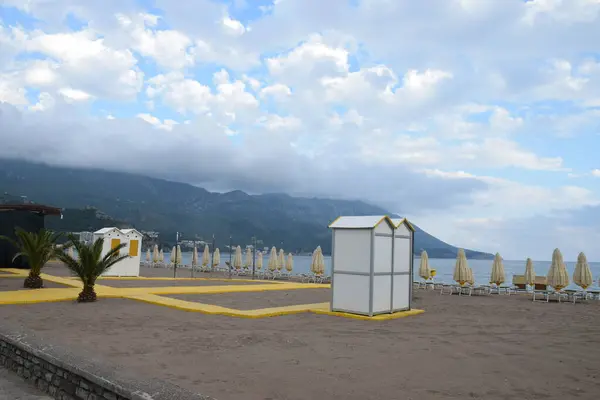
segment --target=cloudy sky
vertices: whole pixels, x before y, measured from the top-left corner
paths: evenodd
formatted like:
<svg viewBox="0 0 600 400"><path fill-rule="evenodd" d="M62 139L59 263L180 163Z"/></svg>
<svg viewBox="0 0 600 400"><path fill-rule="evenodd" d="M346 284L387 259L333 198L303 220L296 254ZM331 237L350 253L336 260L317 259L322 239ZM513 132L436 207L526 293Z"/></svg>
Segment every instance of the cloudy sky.
<svg viewBox="0 0 600 400"><path fill-rule="evenodd" d="M214 190L241 189L252 193L273 192L365 200L406 216L439 238L460 246L501 253L506 258L550 259L553 248L559 247L570 260L583 249L593 261L600 258L600 0L136 0L2 0L0 16L0 155L72 166L98 167L136 172L195 184Z"/></svg>

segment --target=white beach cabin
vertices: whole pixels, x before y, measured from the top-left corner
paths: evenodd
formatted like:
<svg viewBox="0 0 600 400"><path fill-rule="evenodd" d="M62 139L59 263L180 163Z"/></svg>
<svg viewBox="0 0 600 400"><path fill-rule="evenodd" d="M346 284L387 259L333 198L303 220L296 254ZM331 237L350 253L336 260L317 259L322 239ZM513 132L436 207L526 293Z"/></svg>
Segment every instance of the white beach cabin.
<svg viewBox="0 0 600 400"><path fill-rule="evenodd" d="M128 247L127 247L121 251L128 251L130 257L121 261L120 263L125 263L127 264L126 268L120 267L126 270L126 275L120 275L123 276L139 276L140 272L141 257L142 241L143 236L140 232L135 229L122 229L121 232L125 235L128 242Z"/></svg>
<svg viewBox="0 0 600 400"><path fill-rule="evenodd" d="M394 311L411 309L413 273L414 247L414 228L408 220L403 218L396 219L391 219L395 228L394 232L393 279L393 296L392 305Z"/></svg>
<svg viewBox="0 0 600 400"><path fill-rule="evenodd" d="M129 241L126 234L122 231L115 227L107 227L94 232L93 237L94 242L100 238L104 238L103 250L102 251L102 256L106 255L110 250L110 249L115 247L122 243L128 244L126 248L121 249L121 254L125 254L130 251L129 246ZM139 276L139 259L137 269L133 268L129 258L121 261L113 266L105 273L101 276ZM139 252L139 246L138 248L138 254Z"/></svg>
<svg viewBox="0 0 600 400"><path fill-rule="evenodd" d="M328 226L333 230L332 257L332 293L331 310L370 316L398 311L409 310L412 285L411 271L412 255L404 254L405 248L397 252L393 249L397 239L405 239L401 236L395 237L396 225L388 216L341 216ZM393 261L396 254L407 259ZM405 269L408 262L409 268ZM395 271L395 265L399 270Z"/></svg>

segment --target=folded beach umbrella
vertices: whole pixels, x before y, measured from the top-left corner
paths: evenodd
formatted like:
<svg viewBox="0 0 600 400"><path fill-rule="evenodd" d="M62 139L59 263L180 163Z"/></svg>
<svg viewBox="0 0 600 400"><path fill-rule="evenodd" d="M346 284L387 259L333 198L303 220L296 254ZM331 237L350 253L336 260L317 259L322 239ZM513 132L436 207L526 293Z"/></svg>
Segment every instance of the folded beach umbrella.
<svg viewBox="0 0 600 400"><path fill-rule="evenodd" d="M203 251L202 260L202 266L205 267L210 266L210 250L208 244L206 244Z"/></svg>
<svg viewBox="0 0 600 400"><path fill-rule="evenodd" d="M213 267L215 267L219 266L220 262L220 252L219 248L217 248L214 250L213 257Z"/></svg>
<svg viewBox="0 0 600 400"><path fill-rule="evenodd" d="M234 257L233 262L233 266L236 270L240 270L242 266L242 251L240 246L238 245L236 248Z"/></svg>
<svg viewBox="0 0 600 400"><path fill-rule="evenodd" d="M532 260L529 258L527 258L526 264L525 275L524 273L525 282L527 285L534 286L536 277Z"/></svg>
<svg viewBox="0 0 600 400"><path fill-rule="evenodd" d="M468 282L469 276L468 266L467 259L465 253L463 249L458 249L457 257L453 275L453 280L459 283L461 286Z"/></svg>
<svg viewBox="0 0 600 400"><path fill-rule="evenodd" d="M285 254L283 249L280 249L278 259L277 266L277 270L280 271L285 267Z"/></svg>
<svg viewBox="0 0 600 400"><path fill-rule="evenodd" d="M286 265L285 267L288 273L291 273L293 269L293 257L291 253L289 253L286 261Z"/></svg>
<svg viewBox="0 0 600 400"><path fill-rule="evenodd" d="M315 273L318 275L323 275L325 272L325 263L324 258L321 247L319 245L316 260L316 269Z"/></svg>
<svg viewBox="0 0 600 400"><path fill-rule="evenodd" d="M313 253L312 260L310 263L310 273L311 271L314 275L316 273L315 271L317 267L317 255L319 252L320 247L317 247Z"/></svg>
<svg viewBox="0 0 600 400"><path fill-rule="evenodd" d="M148 264L151 260L151 255L149 247L146 252L146 262L148 262Z"/></svg>
<svg viewBox="0 0 600 400"><path fill-rule="evenodd" d="M270 271L274 271L277 269L277 265L278 261L277 252L275 247L272 247L268 263L268 268Z"/></svg>
<svg viewBox="0 0 600 400"><path fill-rule="evenodd" d="M160 249L159 256L159 260L160 262L164 262L164 253L162 249Z"/></svg>
<svg viewBox="0 0 600 400"><path fill-rule="evenodd" d="M263 253L260 251L257 252L256 266L256 270L261 270L263 266Z"/></svg>
<svg viewBox="0 0 600 400"><path fill-rule="evenodd" d="M153 253L152 260L154 263L159 263L157 262L161 261L158 246L159 245L155 244L153 249Z"/></svg>
<svg viewBox="0 0 600 400"><path fill-rule="evenodd" d="M467 283L471 285L473 285L475 284L473 271L472 268L469 267L468 269L469 275L468 273L468 278Z"/></svg>
<svg viewBox="0 0 600 400"><path fill-rule="evenodd" d="M579 253L573 276L573 280L576 284L584 289L592 285L593 281L593 277L586 258L585 254L583 252Z"/></svg>
<svg viewBox="0 0 600 400"><path fill-rule="evenodd" d="M496 253L493 263L491 272L490 283L496 284L498 286L505 282L505 273L502 259L499 253Z"/></svg>
<svg viewBox="0 0 600 400"><path fill-rule="evenodd" d="M191 263L193 267L197 266L198 264L198 251L196 246L195 245L193 251L192 255L192 259Z"/></svg>
<svg viewBox="0 0 600 400"><path fill-rule="evenodd" d="M247 247L249 248L246 248L245 258L245 262L244 264L245 268L249 268L252 266L253 262L253 257L251 248Z"/></svg>
<svg viewBox="0 0 600 400"><path fill-rule="evenodd" d="M422 251L421 255L419 271L419 276L424 279L427 280L431 278L431 269L429 265L428 255L426 251Z"/></svg>
<svg viewBox="0 0 600 400"><path fill-rule="evenodd" d="M170 255L170 264L175 264L176 262L176 248L177 247L173 246Z"/></svg>
<svg viewBox="0 0 600 400"><path fill-rule="evenodd" d="M552 263L550 267L549 271L547 275L547 284L553 288L558 291L569 285L569 276L560 251L557 247L553 252L552 259Z"/></svg>

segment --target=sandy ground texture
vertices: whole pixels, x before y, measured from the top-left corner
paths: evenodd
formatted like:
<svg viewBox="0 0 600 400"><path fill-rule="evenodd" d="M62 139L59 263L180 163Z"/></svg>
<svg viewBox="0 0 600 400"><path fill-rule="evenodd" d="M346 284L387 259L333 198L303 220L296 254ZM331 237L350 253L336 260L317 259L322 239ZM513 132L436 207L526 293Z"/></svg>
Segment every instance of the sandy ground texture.
<svg viewBox="0 0 600 400"><path fill-rule="evenodd" d="M305 314L257 319L211 316L123 299L104 299L92 304L78 304L71 302L0 306L2 321L46 337L49 342L64 346L84 357L102 356L118 369L133 371L146 377L156 377L221 400L310 399L328 400L433 399L595 399L600 389L600 301L583 304L534 303L526 296L492 296L488 297L446 296L420 290L415 292L415 307L427 310L423 315L381 322L355 320L332 316ZM263 292L264 297L278 292Z"/></svg>
<svg viewBox="0 0 600 400"><path fill-rule="evenodd" d="M266 293L260 292L213 294L190 294L172 295L164 296L183 300L208 304L213 304L225 307L242 310L247 310L276 307L327 302L331 300L331 289L302 289L300 290L278 291Z"/></svg>
<svg viewBox="0 0 600 400"><path fill-rule="evenodd" d="M32 289L27 289L23 287L25 277L6 277L0 276L0 291L30 290L34 290ZM44 288L69 288L69 286L44 280ZM43 289L34 289L36 290L44 290Z"/></svg>
<svg viewBox="0 0 600 400"><path fill-rule="evenodd" d="M51 398L43 394L29 382L26 381L15 373L0 366L0 400L51 400Z"/></svg>

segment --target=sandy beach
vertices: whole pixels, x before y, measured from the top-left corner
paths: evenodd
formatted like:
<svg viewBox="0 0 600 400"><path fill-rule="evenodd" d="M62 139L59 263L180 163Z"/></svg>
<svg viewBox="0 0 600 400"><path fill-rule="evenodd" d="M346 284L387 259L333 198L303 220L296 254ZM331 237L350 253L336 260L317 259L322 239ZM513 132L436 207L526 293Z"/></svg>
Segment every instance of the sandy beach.
<svg viewBox="0 0 600 400"><path fill-rule="evenodd" d="M145 377L156 377L221 400L308 399L446 399L450 398L513 399L593 399L600 390L600 301L583 304L532 303L528 296L501 296L479 297L440 296L437 292L415 291L415 307L426 309L426 313L419 316L383 322L360 321L331 316L304 314L257 319L246 319L186 312L130 300L102 299L92 304L78 304L71 302L1 306L0 313L5 323L46 338L49 343L65 346L83 357L94 358L114 368ZM272 292L205 295L194 300L245 308L253 305L268 306L291 294ZM327 297L327 290L312 298Z"/></svg>
<svg viewBox="0 0 600 400"><path fill-rule="evenodd" d="M214 295L210 294L191 294L169 295L165 297L175 298L188 301L212 304L230 308L246 310L285 306L301 304L309 304L327 302L331 301L331 291L328 289L305 289L288 291L282 290L266 294L265 292L231 293Z"/></svg>

